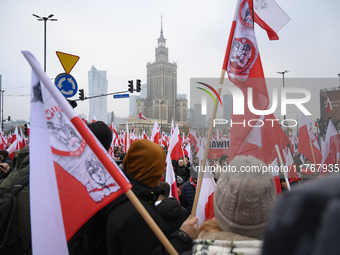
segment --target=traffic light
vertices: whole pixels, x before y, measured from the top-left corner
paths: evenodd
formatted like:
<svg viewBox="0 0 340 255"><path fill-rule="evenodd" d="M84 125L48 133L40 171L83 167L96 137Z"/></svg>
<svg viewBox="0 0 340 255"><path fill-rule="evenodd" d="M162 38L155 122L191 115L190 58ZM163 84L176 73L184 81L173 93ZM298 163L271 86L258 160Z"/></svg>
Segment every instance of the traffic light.
<svg viewBox="0 0 340 255"><path fill-rule="evenodd" d="M140 92L141 90L141 80L137 79L136 82L137 82L136 87L136 92Z"/></svg>
<svg viewBox="0 0 340 255"><path fill-rule="evenodd" d="M133 87L133 80L129 80L128 83L128 89L130 93L133 93L134 88Z"/></svg>
<svg viewBox="0 0 340 255"><path fill-rule="evenodd" d="M27 128L27 124L24 124L24 133L27 137L28 135Z"/></svg>
<svg viewBox="0 0 340 255"><path fill-rule="evenodd" d="M79 99L83 101L84 99L84 89L79 89Z"/></svg>

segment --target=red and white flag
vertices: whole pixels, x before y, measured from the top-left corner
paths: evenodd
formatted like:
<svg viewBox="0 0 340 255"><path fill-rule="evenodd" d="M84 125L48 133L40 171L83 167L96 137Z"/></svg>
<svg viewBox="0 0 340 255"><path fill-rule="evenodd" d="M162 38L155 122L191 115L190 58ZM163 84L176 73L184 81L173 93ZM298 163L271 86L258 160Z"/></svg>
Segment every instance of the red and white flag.
<svg viewBox="0 0 340 255"><path fill-rule="evenodd" d="M327 98L327 102L326 111L328 114L332 109L333 111L333 108L330 100L328 96Z"/></svg>
<svg viewBox="0 0 340 255"><path fill-rule="evenodd" d="M147 120L147 118L146 117L142 115L141 110L139 110L139 119Z"/></svg>
<svg viewBox="0 0 340 255"><path fill-rule="evenodd" d="M166 160L167 164L166 175L165 180L170 186L170 196L176 197L179 201L178 197L177 186L175 175L173 169L172 163L172 159L174 159L178 160L178 146L181 146L179 138L178 130L176 128L174 132L170 137L168 151Z"/></svg>
<svg viewBox="0 0 340 255"><path fill-rule="evenodd" d="M264 0L260 1L254 1L254 19L256 23L264 29L267 33L270 40L278 40L279 38L277 34L290 20L290 18L281 8L274 0Z"/></svg>
<svg viewBox="0 0 340 255"><path fill-rule="evenodd" d="M331 119L329 121L325 139L322 149L322 163L320 171L322 173L327 173L327 169L324 164L328 165L329 164L333 164L336 162L332 162L336 156L340 151L340 135L337 131Z"/></svg>
<svg viewBox="0 0 340 255"><path fill-rule="evenodd" d="M198 226L202 225L207 219L212 219L215 217L214 214L214 209L213 199L215 188L215 182L212 177L209 171L206 171L203 173L203 177L199 196L197 204L196 215L198 219Z"/></svg>
<svg viewBox="0 0 340 255"><path fill-rule="evenodd" d="M155 120L151 136L151 141L152 141L157 144L161 143L160 142L160 138L161 138L159 127L157 121Z"/></svg>
<svg viewBox="0 0 340 255"><path fill-rule="evenodd" d="M267 110L269 103L269 99L263 71L258 47L254 30L254 24L252 14L252 1L242 0L238 0L233 21L223 65L222 69L226 70L230 80L236 86L242 90L244 97L244 115L238 114L233 114L232 119L234 123L246 123L252 119L257 119L260 117L252 113L248 107L248 96L253 99L253 107L258 110ZM246 141L246 139L252 127L248 125L236 124L231 126L230 135L230 158L233 159L236 155L240 155L256 146ZM252 95L248 95L247 88L252 88Z"/></svg>
<svg viewBox="0 0 340 255"><path fill-rule="evenodd" d="M94 115L92 120L92 124L93 123L97 121L97 117Z"/></svg>
<svg viewBox="0 0 340 255"><path fill-rule="evenodd" d="M312 130L312 128L309 121L307 117L302 113L301 115L299 133L299 139L298 148L299 152L309 159L312 163L316 164L320 164L322 160L322 157L319 145L317 140Z"/></svg>
<svg viewBox="0 0 340 255"><path fill-rule="evenodd" d="M22 52L32 68L31 112L30 175L30 199L32 246L33 254L68 254L67 241L87 220L99 210L121 194L129 190L131 185L119 168L100 143L79 117L64 97L51 81L33 55L28 52Z"/></svg>

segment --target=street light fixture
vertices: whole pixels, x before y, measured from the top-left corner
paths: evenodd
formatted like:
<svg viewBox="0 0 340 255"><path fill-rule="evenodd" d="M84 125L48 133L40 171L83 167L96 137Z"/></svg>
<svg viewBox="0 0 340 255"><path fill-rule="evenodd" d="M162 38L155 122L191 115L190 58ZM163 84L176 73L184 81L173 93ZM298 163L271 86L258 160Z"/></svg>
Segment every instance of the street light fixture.
<svg viewBox="0 0 340 255"><path fill-rule="evenodd" d="M278 72L276 73L282 74L283 80L283 88L285 88L284 79L284 74L289 72L290 71L286 70L282 72ZM286 120L286 115L284 115L284 120Z"/></svg>
<svg viewBox="0 0 340 255"><path fill-rule="evenodd" d="M37 18L38 21L44 21L44 70L46 73L46 22L49 21L57 21L57 19L50 19L55 15L51 14L47 17L41 17L35 14L32 14L33 16Z"/></svg>

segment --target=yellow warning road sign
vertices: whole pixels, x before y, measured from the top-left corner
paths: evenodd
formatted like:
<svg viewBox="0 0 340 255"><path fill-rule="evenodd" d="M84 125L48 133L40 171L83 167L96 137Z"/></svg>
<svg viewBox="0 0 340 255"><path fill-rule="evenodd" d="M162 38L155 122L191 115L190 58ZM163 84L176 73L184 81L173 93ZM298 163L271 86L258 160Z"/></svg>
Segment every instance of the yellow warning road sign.
<svg viewBox="0 0 340 255"><path fill-rule="evenodd" d="M73 55L57 51L56 53L66 73L69 74L70 72L73 68L79 59L81 57Z"/></svg>

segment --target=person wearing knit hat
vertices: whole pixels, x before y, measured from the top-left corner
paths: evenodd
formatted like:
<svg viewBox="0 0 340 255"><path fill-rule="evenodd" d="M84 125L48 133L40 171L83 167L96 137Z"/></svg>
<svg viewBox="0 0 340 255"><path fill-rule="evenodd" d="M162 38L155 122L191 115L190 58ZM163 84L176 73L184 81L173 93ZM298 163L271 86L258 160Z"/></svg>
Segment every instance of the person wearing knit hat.
<svg viewBox="0 0 340 255"><path fill-rule="evenodd" d="M193 254L198 254L203 249L208 249L207 254L225 254L229 251L231 255L239 252L245 254L260 254L265 227L268 221L276 196L273 178L270 172L255 171L266 164L252 156L238 156L229 163L232 170L222 172L216 186L214 196L214 209L215 219L206 221L199 229L199 239L194 241Z"/></svg>
<svg viewBox="0 0 340 255"><path fill-rule="evenodd" d="M168 235L166 227L162 218L155 204L159 196L163 190L158 186L165 166L165 152L161 146L148 140L143 139L134 141L127 152L123 162L125 174L132 185L131 189L160 229L168 238L171 243L179 254L185 251L191 250L193 239L197 237L197 218L187 219L172 235ZM166 254L167 252L159 240L125 194L122 194L102 210L107 216L106 230L107 250L107 254Z"/></svg>
<svg viewBox="0 0 340 255"><path fill-rule="evenodd" d="M165 166L165 161L166 157L163 148L157 144L149 141L145 139L140 139L142 140L137 140L132 143L123 161L124 170L133 177L139 181L153 188L157 187L159 183L161 177Z"/></svg>

